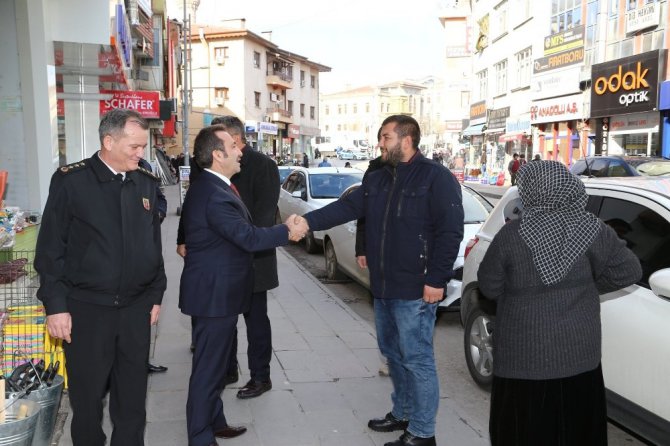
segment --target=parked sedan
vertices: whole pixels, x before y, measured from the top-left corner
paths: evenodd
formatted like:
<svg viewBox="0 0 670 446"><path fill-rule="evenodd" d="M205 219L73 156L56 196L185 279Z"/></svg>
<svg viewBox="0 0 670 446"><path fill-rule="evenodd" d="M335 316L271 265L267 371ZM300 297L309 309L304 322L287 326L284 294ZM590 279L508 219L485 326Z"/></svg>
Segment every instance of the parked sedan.
<svg viewBox="0 0 670 446"><path fill-rule="evenodd" d="M589 199L587 209L612 226L639 258L644 272L640 282L618 291L601 295L602 344L602 366L607 393L608 417L658 444L667 444L670 437L670 380L670 333L667 328L670 314L670 179L637 176L629 178L605 178L584 180ZM472 378L484 388L491 384L494 359L493 338L495 331L495 302L486 299L478 288L477 275L478 266L497 231L511 218L518 218L523 211L517 189L513 187L506 192L476 236L470 240L466 249L461 304L461 320L465 327L464 334L465 359Z"/></svg>
<svg viewBox="0 0 670 446"><path fill-rule="evenodd" d="M324 231L316 231L316 236L323 240L327 277L332 280L340 279L348 276L369 289L369 275L367 269L361 269L356 262L355 254L356 220ZM463 258L466 242L478 231L481 224L485 221L493 207L485 198L469 187L464 185L462 189L464 213L465 217L464 234L464 240L461 244L458 256L454 264L455 274L454 278L448 282L445 288L445 298L440 304L440 308L456 307L460 301ZM346 196L358 188L361 184L355 184L348 189L341 195Z"/></svg>
<svg viewBox="0 0 670 446"><path fill-rule="evenodd" d="M311 168L295 167L293 172L289 175L281 186L278 204L277 217L278 222L284 221L289 215L294 214L302 215L313 210L318 209L338 199L344 190L353 184L360 182L363 176L363 172L357 169L332 167ZM319 251L322 243L321 238L316 238L311 231L305 237L305 247L308 253L315 253Z"/></svg>
<svg viewBox="0 0 670 446"><path fill-rule="evenodd" d="M363 160L367 159L367 154L363 152L346 149L341 151L337 154L339 160Z"/></svg>
<svg viewBox="0 0 670 446"><path fill-rule="evenodd" d="M650 176L658 176L670 173L670 160L657 157L651 157L631 156L625 157L611 155L613 156L590 156L576 161L569 170L574 174L579 176L594 177L622 177L643 175Z"/></svg>

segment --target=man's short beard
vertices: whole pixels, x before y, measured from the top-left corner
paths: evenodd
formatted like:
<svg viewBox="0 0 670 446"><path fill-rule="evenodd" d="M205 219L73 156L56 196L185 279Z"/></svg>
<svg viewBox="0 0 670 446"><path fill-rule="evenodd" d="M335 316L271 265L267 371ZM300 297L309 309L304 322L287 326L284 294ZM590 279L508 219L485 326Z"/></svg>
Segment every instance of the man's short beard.
<svg viewBox="0 0 670 446"><path fill-rule="evenodd" d="M397 144L397 145L386 150L386 158L381 160L386 164L390 165L394 167L398 165L398 163L402 161L402 153L400 143Z"/></svg>

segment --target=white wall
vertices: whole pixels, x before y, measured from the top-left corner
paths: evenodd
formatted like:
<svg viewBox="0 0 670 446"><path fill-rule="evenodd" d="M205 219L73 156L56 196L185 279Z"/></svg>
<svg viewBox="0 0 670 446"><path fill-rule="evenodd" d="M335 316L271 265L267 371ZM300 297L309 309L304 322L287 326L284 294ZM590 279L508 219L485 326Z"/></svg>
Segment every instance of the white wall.
<svg viewBox="0 0 670 446"><path fill-rule="evenodd" d="M22 98L20 94L20 85L16 15L13 1L1 1L0 8L0 60L4 61L0 65L0 134L2 138L0 145L0 170L5 170L9 172L8 183L5 197L7 205L18 205L24 207L28 204L28 191L25 179L27 175L25 153Z"/></svg>
<svg viewBox="0 0 670 446"><path fill-rule="evenodd" d="M110 41L110 29L111 17L110 10L117 0L47 0L45 4L51 26L49 40L68 42L94 43L108 45Z"/></svg>

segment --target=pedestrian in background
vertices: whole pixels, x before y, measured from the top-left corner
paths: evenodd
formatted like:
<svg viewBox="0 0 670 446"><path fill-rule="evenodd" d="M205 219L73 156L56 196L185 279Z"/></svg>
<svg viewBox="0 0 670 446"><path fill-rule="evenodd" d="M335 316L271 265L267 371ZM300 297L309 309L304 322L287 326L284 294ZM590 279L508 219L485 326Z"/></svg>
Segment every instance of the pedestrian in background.
<svg viewBox="0 0 670 446"><path fill-rule="evenodd" d="M480 265L478 272L479 287L485 297L497 301L494 347L495 356L489 430L492 446L534 446L538 445L577 446L607 445L607 423L605 393L601 364L600 294L617 290L639 281L642 271L637 258L611 228L585 209L587 197L583 183L558 161L541 161L527 164L520 169L517 184L523 207L521 219L511 220L495 236Z"/></svg>
<svg viewBox="0 0 670 446"><path fill-rule="evenodd" d="M157 199L156 204L156 210L158 214L161 225L167 215L167 199L161 188L161 181L156 181L156 195ZM147 364L148 373L162 373L168 370L167 366L155 365L148 361ZM148 161L143 158L138 162L138 166L152 173L152 166Z"/></svg>
<svg viewBox="0 0 670 446"><path fill-rule="evenodd" d="M508 171L510 175L511 180L511 184L512 186L516 185L517 174L520 167L519 155L518 153L514 153L513 155L513 159L508 163Z"/></svg>
<svg viewBox="0 0 670 446"><path fill-rule="evenodd" d="M328 156L324 156L323 160L318 164L318 167L332 167L332 166L328 160Z"/></svg>
<svg viewBox="0 0 670 446"><path fill-rule="evenodd" d="M190 186L184 203L183 226L186 244L184 263L180 284L179 307L184 314L191 316L193 324L194 349L186 410L189 446L216 446L215 437L232 438L247 432L245 427L228 425L220 396L225 387L226 366L232 353L233 335L239 315L248 311L254 286L253 253L287 244L290 239L296 241L303 237L306 231L305 225L296 224L292 215L286 223L267 228L252 226L252 217L229 178L240 171L241 150L221 124L202 128L194 141L194 157L198 165L204 169L197 180ZM271 185L277 189L277 178Z"/></svg>
<svg viewBox="0 0 670 446"><path fill-rule="evenodd" d="M435 446L435 422L439 401L439 386L433 350L433 337L436 311L439 301L443 298L445 285L453 275L453 264L457 257L463 234L464 219L461 190L457 180L446 168L424 157L419 150L420 130L417 121L407 115L391 115L382 122L381 145L383 167L368 174L360 188L333 203L305 215L310 231L322 230L362 217L366 219L365 246L374 303L375 321L379 348L388 361L393 388L391 411L382 418L370 420L367 427L379 432L405 431L396 441L388 442L384 446Z"/></svg>
<svg viewBox="0 0 670 446"><path fill-rule="evenodd" d="M276 250L272 248L254 253L254 287L250 299L248 310L243 313L247 332L247 357L250 379L237 393L238 398L244 399L257 397L271 389L270 368L272 353L272 342L271 325L267 308L267 291L279 287L277 268ZM224 129L242 151L241 170L230 179L237 189L242 200L249 211L254 225L260 227L270 227L274 225L279 194L279 173L276 163L268 157L250 147L246 141L243 122L235 116L225 116L212 119L212 124L222 125ZM230 383L237 373L237 330L236 329L233 350L226 380Z"/></svg>
<svg viewBox="0 0 670 446"><path fill-rule="evenodd" d="M307 154L308 153L303 153L303 159L302 163L303 167L308 168L309 168L309 158Z"/></svg>
<svg viewBox="0 0 670 446"><path fill-rule="evenodd" d="M149 140L148 123L138 112L116 108L105 115L99 125L100 151L83 161L59 168L53 176L36 246L35 267L41 278L37 296L44 304L47 315L47 330L52 337L64 340L69 398L72 409L71 435L74 446L104 446L107 438L102 428L103 400L109 389L109 412L113 428L111 446L143 446L146 419L147 365L150 343L150 326L157 323L166 282L161 247L160 217L157 211L157 179L150 171L137 167Z"/></svg>

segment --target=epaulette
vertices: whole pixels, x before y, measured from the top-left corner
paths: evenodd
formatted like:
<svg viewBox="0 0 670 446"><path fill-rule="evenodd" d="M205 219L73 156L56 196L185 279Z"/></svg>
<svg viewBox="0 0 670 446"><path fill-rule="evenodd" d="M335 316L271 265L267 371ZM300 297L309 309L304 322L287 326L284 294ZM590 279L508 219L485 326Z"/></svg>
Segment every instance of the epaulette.
<svg viewBox="0 0 670 446"><path fill-rule="evenodd" d="M155 180L159 180L159 177L149 170L139 166L137 170L138 171L150 177Z"/></svg>
<svg viewBox="0 0 670 446"><path fill-rule="evenodd" d="M59 172L63 175L78 171L80 171L85 168L87 167L87 163L83 162L85 161L79 161L81 162L72 163L58 168L58 172Z"/></svg>

